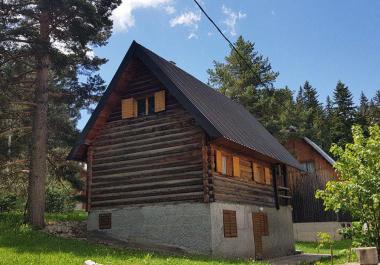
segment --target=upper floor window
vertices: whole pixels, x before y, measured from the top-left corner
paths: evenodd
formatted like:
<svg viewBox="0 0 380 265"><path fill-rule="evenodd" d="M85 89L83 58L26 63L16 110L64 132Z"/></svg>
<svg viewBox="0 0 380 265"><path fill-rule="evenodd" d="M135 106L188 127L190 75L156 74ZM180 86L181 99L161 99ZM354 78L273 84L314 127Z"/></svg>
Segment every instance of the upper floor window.
<svg viewBox="0 0 380 265"><path fill-rule="evenodd" d="M315 164L314 161L309 161L302 163L302 164L307 172L311 173L315 173L316 172L315 168Z"/></svg>
<svg viewBox="0 0 380 265"><path fill-rule="evenodd" d="M156 92L152 95L147 96L142 98L128 98L122 100L122 119L130 118L152 114L156 112L160 112L165 110L165 89L160 91Z"/></svg>
<svg viewBox="0 0 380 265"><path fill-rule="evenodd" d="M218 172L224 175L231 176L239 177L240 175L240 166L239 157L233 155L229 153L224 151L216 150L216 166L217 172Z"/></svg>

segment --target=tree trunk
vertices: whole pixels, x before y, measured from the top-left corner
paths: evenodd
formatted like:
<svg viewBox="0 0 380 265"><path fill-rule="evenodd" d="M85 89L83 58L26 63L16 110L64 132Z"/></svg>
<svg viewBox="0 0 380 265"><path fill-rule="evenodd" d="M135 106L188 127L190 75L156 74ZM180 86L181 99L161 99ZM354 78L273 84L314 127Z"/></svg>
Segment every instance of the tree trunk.
<svg viewBox="0 0 380 265"><path fill-rule="evenodd" d="M48 79L50 63L50 57L48 52L49 36L49 15L47 11L42 11L39 19L40 25L40 39L38 44L36 53L37 73L36 77L37 85L35 92L35 100L36 106L34 110L32 126L32 135L31 154L28 193L28 222L33 226L37 228L44 228L45 194L45 180L47 172L47 121L48 99Z"/></svg>

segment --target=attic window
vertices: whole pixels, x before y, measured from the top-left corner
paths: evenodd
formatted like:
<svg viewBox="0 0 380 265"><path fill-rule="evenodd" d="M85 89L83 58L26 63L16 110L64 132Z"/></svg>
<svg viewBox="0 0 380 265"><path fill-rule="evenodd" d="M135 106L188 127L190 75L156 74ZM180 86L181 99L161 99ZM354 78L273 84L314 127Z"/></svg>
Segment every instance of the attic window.
<svg viewBox="0 0 380 265"><path fill-rule="evenodd" d="M165 90L161 90L153 94L155 95L150 95L140 98L131 98L123 99L121 103L122 103L122 118L124 119L153 114L154 113L160 112L165 110Z"/></svg>
<svg viewBox="0 0 380 265"><path fill-rule="evenodd" d="M302 164L307 172L311 173L315 173L316 169L315 171L315 165L314 161L309 161L302 163Z"/></svg>
<svg viewBox="0 0 380 265"><path fill-rule="evenodd" d="M140 99L138 99L137 102L137 116L142 116L146 114L146 99L144 98Z"/></svg>

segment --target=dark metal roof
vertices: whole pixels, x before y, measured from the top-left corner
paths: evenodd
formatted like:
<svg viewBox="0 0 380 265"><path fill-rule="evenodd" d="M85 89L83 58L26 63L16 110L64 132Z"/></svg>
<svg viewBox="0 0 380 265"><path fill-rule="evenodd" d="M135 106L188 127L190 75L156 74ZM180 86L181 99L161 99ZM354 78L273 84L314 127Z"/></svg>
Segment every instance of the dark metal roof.
<svg viewBox="0 0 380 265"><path fill-rule="evenodd" d="M304 136L303 140L307 143L316 151L329 163L332 165L336 162L319 146L311 140L309 138L305 137Z"/></svg>
<svg viewBox="0 0 380 265"><path fill-rule="evenodd" d="M136 42L133 42L127 54L132 50L135 56L139 58L148 68L163 84L176 99L183 105L185 109L191 113L203 129L212 137L221 137L258 152L275 160L296 168L302 169L302 167L296 159L279 143L277 139L270 134L243 106L233 101L181 69L172 63L164 59ZM83 132L80 139L84 139L86 132L92 125L87 124ZM126 56L118 69L118 73L121 67L126 64L125 60L131 56ZM102 105L102 101L107 100L103 96L99 105ZM89 123L94 121L95 117L91 117ZM109 93L110 86L105 94ZM95 109L93 116L97 113Z"/></svg>

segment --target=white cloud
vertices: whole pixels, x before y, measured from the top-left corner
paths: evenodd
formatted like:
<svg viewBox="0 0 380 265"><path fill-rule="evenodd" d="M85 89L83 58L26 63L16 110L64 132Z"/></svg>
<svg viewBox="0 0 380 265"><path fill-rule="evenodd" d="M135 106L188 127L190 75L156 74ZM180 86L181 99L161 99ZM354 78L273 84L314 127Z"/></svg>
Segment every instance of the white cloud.
<svg viewBox="0 0 380 265"><path fill-rule="evenodd" d="M135 19L133 15L133 11L137 9L148 8L154 8L163 7L168 14L168 9L171 13L176 10L170 5L173 0L123 0L120 6L114 10L112 15L112 19L114 23L114 27L115 31L126 31L135 25Z"/></svg>
<svg viewBox="0 0 380 265"><path fill-rule="evenodd" d="M192 32L188 35L188 39L192 39L193 38L198 39L198 35L196 33Z"/></svg>
<svg viewBox="0 0 380 265"><path fill-rule="evenodd" d="M276 12L273 10L271 10L271 15L274 16L276 15Z"/></svg>
<svg viewBox="0 0 380 265"><path fill-rule="evenodd" d="M177 26L178 25L192 26L193 27L198 28L198 23L201 19L201 15L200 12L197 13L190 11L186 12L181 14L182 15L177 16L170 20L170 26L173 27Z"/></svg>
<svg viewBox="0 0 380 265"><path fill-rule="evenodd" d="M189 28L189 34L187 38L190 39L198 39L197 31L198 29L198 24L201 19L201 15L200 11L198 12L188 11L171 19L169 23L171 27L182 26Z"/></svg>
<svg viewBox="0 0 380 265"><path fill-rule="evenodd" d="M238 21L238 20L242 19L246 17L246 14L240 11L239 12L235 12L229 8L227 8L224 4L222 7L222 12L227 16L225 20L223 22L227 27L228 30L232 37L236 35L236 25Z"/></svg>
<svg viewBox="0 0 380 265"><path fill-rule="evenodd" d="M176 11L175 7L170 5L168 5L164 7L165 12L170 15L175 13Z"/></svg>

